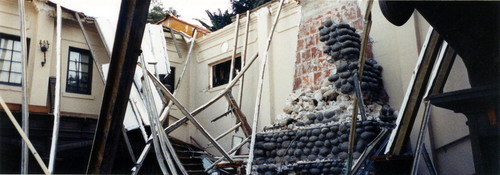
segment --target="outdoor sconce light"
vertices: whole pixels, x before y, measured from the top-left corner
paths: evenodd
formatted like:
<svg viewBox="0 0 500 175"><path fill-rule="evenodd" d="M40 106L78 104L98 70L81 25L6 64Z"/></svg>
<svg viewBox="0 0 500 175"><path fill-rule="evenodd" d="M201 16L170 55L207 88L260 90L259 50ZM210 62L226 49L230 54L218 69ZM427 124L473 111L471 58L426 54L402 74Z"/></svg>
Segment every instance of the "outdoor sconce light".
<svg viewBox="0 0 500 175"><path fill-rule="evenodd" d="M48 49L50 44L49 43L47 40L40 40L39 45L40 43L40 48L44 55L44 58L42 62L41 61L42 68L45 65L46 61L46 53Z"/></svg>

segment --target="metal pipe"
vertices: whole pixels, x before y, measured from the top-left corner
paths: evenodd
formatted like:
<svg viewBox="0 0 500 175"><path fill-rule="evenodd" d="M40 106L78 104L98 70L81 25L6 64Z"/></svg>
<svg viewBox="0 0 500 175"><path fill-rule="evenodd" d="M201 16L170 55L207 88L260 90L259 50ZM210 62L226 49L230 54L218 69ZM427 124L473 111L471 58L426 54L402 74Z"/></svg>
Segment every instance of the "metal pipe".
<svg viewBox="0 0 500 175"><path fill-rule="evenodd" d="M26 144L29 149L31 150L32 154L35 158L40 166L43 172L48 175L49 174L51 174L48 170L46 166L43 161L26 134L18 123L17 121L6 104L2 97L0 95L0 104L13 124L23 140Z"/></svg>
<svg viewBox="0 0 500 175"><path fill-rule="evenodd" d="M233 131L237 128L241 126L242 123L240 122L225 132L215 138L216 142L217 141L228 134Z"/></svg>
<svg viewBox="0 0 500 175"><path fill-rule="evenodd" d="M49 159L49 166L48 168L50 173L54 173L54 165L56 160L57 148L58 137L59 133L60 117L61 95L61 46L62 30L61 32L62 24L62 10L60 5L58 2L57 6L56 19L56 78L55 93L54 116L53 129L51 145Z"/></svg>
<svg viewBox="0 0 500 175"><path fill-rule="evenodd" d="M266 44L266 49L263 56L262 57L262 61L259 74L259 79L257 89L257 94L256 98L252 128L249 157L246 168L246 173L247 175L251 174L252 167L252 163L254 156L253 154L255 145L255 139L257 131L259 115L260 113L260 104L261 100L263 83L266 65L266 64L268 57L268 53L274 32L276 28L282 8L284 1L285 0L280 0L280 1L276 16L273 23L269 37Z"/></svg>
<svg viewBox="0 0 500 175"><path fill-rule="evenodd" d="M96 58L97 54L96 55L95 50L92 45L89 38L87 33L84 27L82 22L81 21L80 16L78 12L75 12L75 17L76 17L83 34L88 47L89 47L90 51L91 54L93 59L92 59L95 65L96 66L100 76L103 83L103 84L107 83L105 81L105 78L101 67L96 60L97 56Z"/></svg>
<svg viewBox="0 0 500 175"><path fill-rule="evenodd" d="M24 0L18 0L18 11L20 16L19 20L20 20L20 37L22 48L21 52L22 72L22 124L25 132L29 137L29 103L28 98L27 70L27 49L26 36L25 13L25 9ZM29 156L27 144L23 140L22 145L21 170L21 174L28 174L29 162Z"/></svg>
<svg viewBox="0 0 500 175"><path fill-rule="evenodd" d="M248 40L249 32L250 16L250 12L251 11L247 10L246 15L247 17L245 31L245 35L243 49L241 57L241 65L244 66L245 66L246 56L247 58L247 52ZM239 84L238 100L238 104L240 107L241 109L242 103L242 99L243 99L242 95L243 95L244 75L243 77L242 75L240 85Z"/></svg>

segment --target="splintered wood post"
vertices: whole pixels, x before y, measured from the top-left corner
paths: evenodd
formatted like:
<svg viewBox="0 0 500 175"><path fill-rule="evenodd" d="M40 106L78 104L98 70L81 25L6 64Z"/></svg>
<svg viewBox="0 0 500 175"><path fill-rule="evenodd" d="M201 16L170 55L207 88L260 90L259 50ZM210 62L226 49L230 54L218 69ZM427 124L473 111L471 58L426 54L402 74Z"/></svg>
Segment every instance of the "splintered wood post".
<svg viewBox="0 0 500 175"><path fill-rule="evenodd" d="M0 97L0 104L10 120L15 127L17 131L20 135L23 140L24 141L31 152L33 156L34 156L41 168L46 175L51 174L38 153L31 142L26 134L18 123L5 102L1 96Z"/></svg>
<svg viewBox="0 0 500 175"><path fill-rule="evenodd" d="M358 61L359 59L359 66L358 70L357 77L360 82L362 79L364 66L366 58L365 59L366 52L365 54L367 44L369 39L369 35L371 28L372 21L371 20L371 10L373 2L372 0L367 1L367 6L365 10L364 19L365 24L364 25L363 34L362 38L360 51ZM351 175L352 166L353 162L353 155L356 137L356 129L358 110L360 108L364 109L364 106L358 106L358 100L362 101L363 99L359 99L355 95L352 105L353 105L351 124L349 136L348 158L347 165L347 175ZM356 83L360 83L358 80ZM359 103L360 105L364 103Z"/></svg>
<svg viewBox="0 0 500 175"><path fill-rule="evenodd" d="M28 79L27 72L27 56L28 58L27 51L26 33L25 14L25 9L24 0L18 0L18 6L20 30L21 50L22 74L22 103L22 123L25 134L29 136L29 105L28 90L27 77ZM21 151L22 149L21 162L21 174L28 174L29 164L29 156L27 143L23 141ZM59 7L59 2L58 5Z"/></svg>
<svg viewBox="0 0 500 175"><path fill-rule="evenodd" d="M196 41L196 37L192 37L191 39L191 43L187 54L186 59L184 63L183 68L180 75L176 85L174 89L177 90L181 81L183 78L185 73L190 60L191 55L194 45ZM194 29L194 35L192 36L196 36L198 31L196 30L198 29Z"/></svg>
<svg viewBox="0 0 500 175"><path fill-rule="evenodd" d="M249 32L250 16L250 11L247 11L246 14L247 18L246 20L245 35L243 44L243 49L241 57L241 65L242 67L245 66L247 56L247 52L248 40ZM240 107L241 109L243 97L244 78L244 74L241 78L241 82L240 82L238 95L239 101L238 99L238 104Z"/></svg>
<svg viewBox="0 0 500 175"><path fill-rule="evenodd" d="M248 123L246 117L238 106L236 101L232 95L230 90L229 92L226 93L226 98L230 106L231 107L232 107L236 117L237 117L237 120L242 123L243 133L244 131L245 136L251 135L252 129Z"/></svg>
<svg viewBox="0 0 500 175"><path fill-rule="evenodd" d="M164 93L167 97L168 98L176 105L183 115L185 115L197 129L201 131L201 132L214 146L222 155L228 159L228 161L233 162L233 161L229 155L222 147L208 132L197 120L197 119L193 117L181 103L173 96L159 80L155 77L154 77L152 73L148 71L146 75L149 74L151 78L156 85L160 85L162 90L166 90Z"/></svg>
<svg viewBox="0 0 500 175"><path fill-rule="evenodd" d="M246 167L246 174L251 174L252 167L252 163L254 156L253 154L255 145L255 138L257 131L259 115L260 115L260 106L261 102L262 90L266 65L266 64L268 57L268 53L270 46L279 18L282 8L284 1L285 0L280 0L278 10L277 8L277 13L272 26L266 45L265 53L262 57L262 61L259 74L259 79L257 89L257 94L256 98L252 128L252 130L250 146L249 158Z"/></svg>

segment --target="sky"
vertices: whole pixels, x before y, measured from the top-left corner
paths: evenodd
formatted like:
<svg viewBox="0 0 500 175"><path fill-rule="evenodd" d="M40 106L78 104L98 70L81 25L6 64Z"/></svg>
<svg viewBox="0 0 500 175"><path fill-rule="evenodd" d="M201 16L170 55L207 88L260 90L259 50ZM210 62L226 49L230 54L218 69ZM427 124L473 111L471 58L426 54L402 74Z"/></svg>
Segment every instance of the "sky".
<svg viewBox="0 0 500 175"><path fill-rule="evenodd" d="M152 2L158 2L162 3L166 10L170 7L176 9L181 16L180 18L193 24L200 25L200 23L192 19L195 18L200 19L204 21L209 22L208 17L205 10L215 11L219 8L223 11L230 8L230 0L152 0ZM116 20L118 16L121 0L50 0L56 3L59 3L63 6L70 9L83 12L88 16L106 18L112 21Z"/></svg>

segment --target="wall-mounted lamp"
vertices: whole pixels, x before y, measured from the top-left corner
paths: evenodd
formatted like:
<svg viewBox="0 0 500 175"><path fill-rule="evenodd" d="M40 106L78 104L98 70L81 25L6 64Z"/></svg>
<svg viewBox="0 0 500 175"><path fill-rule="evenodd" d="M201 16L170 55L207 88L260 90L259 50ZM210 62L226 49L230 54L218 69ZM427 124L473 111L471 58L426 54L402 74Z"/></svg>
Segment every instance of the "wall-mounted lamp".
<svg viewBox="0 0 500 175"><path fill-rule="evenodd" d="M41 63L42 67L45 65L46 61L46 53L48 49L50 44L49 43L47 40L40 40L39 45L40 43L40 48L44 55L44 59Z"/></svg>

